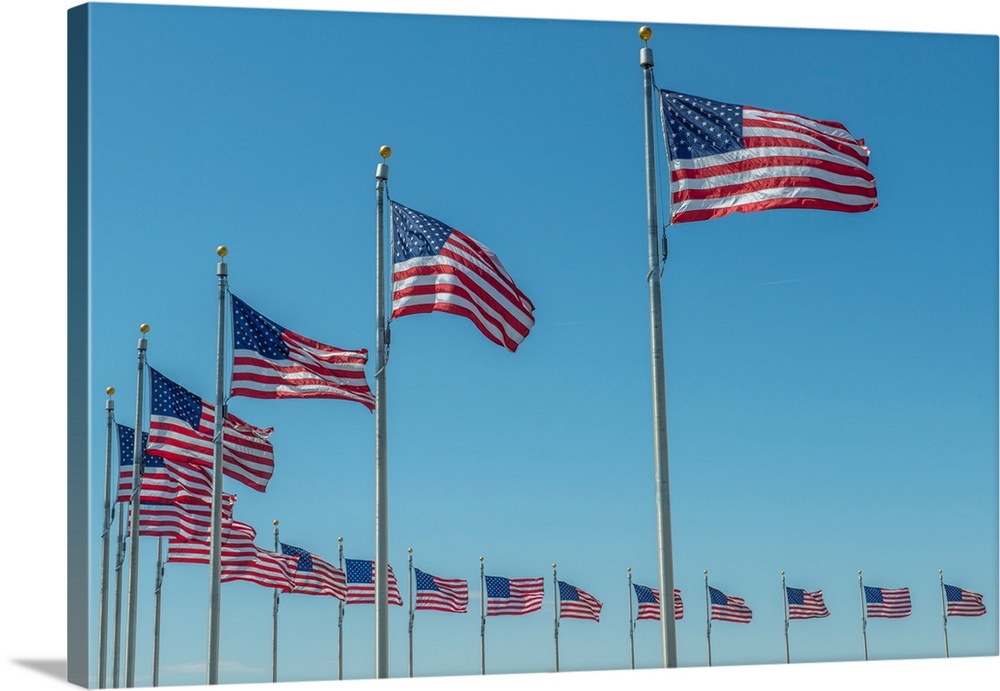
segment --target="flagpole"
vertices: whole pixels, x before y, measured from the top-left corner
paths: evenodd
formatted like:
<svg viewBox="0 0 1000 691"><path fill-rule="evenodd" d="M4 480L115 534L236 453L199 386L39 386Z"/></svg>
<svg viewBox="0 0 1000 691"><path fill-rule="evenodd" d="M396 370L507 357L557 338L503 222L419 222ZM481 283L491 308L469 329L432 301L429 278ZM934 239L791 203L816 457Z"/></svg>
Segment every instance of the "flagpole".
<svg viewBox="0 0 1000 691"><path fill-rule="evenodd" d="M225 258L229 250L224 246L219 246L216 251L221 261L217 264L218 290L217 351L216 374L215 423L213 442L213 507L210 544L210 565L207 684L213 685L219 683L219 665L221 598L222 489L223 479L223 433L226 414L224 381L225 363L225 315L228 269Z"/></svg>
<svg viewBox="0 0 1000 691"><path fill-rule="evenodd" d="M481 674L485 675L486 671L485 662L485 634L486 622L485 607L486 597L484 571L484 558L480 555L480 574L481 596Z"/></svg>
<svg viewBox="0 0 1000 691"><path fill-rule="evenodd" d="M863 639L864 655L864 660L868 660L867 638L866 629L867 623L865 613L865 600L864 589L862 579L862 571L858 570L859 582L861 611Z"/></svg>
<svg viewBox="0 0 1000 691"><path fill-rule="evenodd" d="M652 50L645 44L640 53L640 63L644 74L645 152L649 272L650 318L655 470L659 550L661 630L662 657L664 667L672 668L677 666L675 621L667 606L671 602L674 587L670 506L666 408L660 277L660 258L657 228L657 208L655 191ZM652 30L646 25L639 30L639 37L646 43L652 35Z"/></svg>
<svg viewBox="0 0 1000 691"><path fill-rule="evenodd" d="M376 511L375 534L376 547L375 568L375 640L376 678L388 678L388 584L387 569L388 547L387 520L387 472L385 376L387 332L385 309L385 253L384 194L389 172L386 160L392 153L390 147L382 146L379 152L383 160L377 167L376 174L376 283L376 363L375 386L375 463L376 485L375 507Z"/></svg>
<svg viewBox="0 0 1000 691"><path fill-rule="evenodd" d="M710 635L711 626L710 607L710 601L708 581L707 575L708 571L704 569L705 590L706 612L706 621L707 631L706 635L707 639L708 659L708 667L712 666L711 644Z"/></svg>
<svg viewBox="0 0 1000 691"><path fill-rule="evenodd" d="M789 624L788 601L787 590L784 570L781 571L782 580L783 600L784 622L785 642L786 664L790 663L789 646Z"/></svg>
<svg viewBox="0 0 1000 691"><path fill-rule="evenodd" d="M126 608L125 687L134 687L135 683L136 623L137 617L138 575L138 548L140 503L139 499L143 468L142 438L143 400L143 390L147 344L145 335L149 330L148 324L141 324L140 329L141 335L137 347L138 354L135 429L133 451L133 463L132 490L130 502L129 559L129 577Z"/></svg>
<svg viewBox="0 0 1000 691"><path fill-rule="evenodd" d="M154 621L152 686L157 688L159 677L160 639L161 609L161 593L164 573L163 556L163 537L158 537L156 576L154 594Z"/></svg>
<svg viewBox="0 0 1000 691"><path fill-rule="evenodd" d="M114 420L114 400L111 398L115 392L114 387L107 387L106 392L109 398L106 402L107 418L105 463L105 480L103 514L101 568L98 641L98 688L107 688L107 652L109 589L110 547L113 497L112 473L112 440Z"/></svg>
<svg viewBox="0 0 1000 691"><path fill-rule="evenodd" d="M118 526L117 544L115 600L116 601L113 646L113 688L120 688L121 658L120 660L121 646L122 602L122 582L125 559L125 550L124 521L120 507L117 518Z"/></svg>
<svg viewBox="0 0 1000 691"><path fill-rule="evenodd" d="M556 569L557 565L553 562L552 566L553 572L553 589L554 595L553 599L554 605L554 633L555 655L555 672L559 672L559 643L558 639L559 625L559 601L560 595L558 585Z"/></svg>
<svg viewBox="0 0 1000 691"><path fill-rule="evenodd" d="M413 585L413 571L412 548L408 548L409 595L409 599L408 650L408 676L412 678L413 674L413 636L414 614Z"/></svg>
<svg viewBox="0 0 1000 691"><path fill-rule="evenodd" d="M275 588L273 593L272 632L272 683L277 683L278 640L278 615L280 602L279 589ZM279 520L273 520L274 532L274 552L281 555L279 536Z"/></svg>
<svg viewBox="0 0 1000 691"><path fill-rule="evenodd" d="M343 680L343 624L345 608L345 604L344 600L339 600L338 609L338 680ZM343 537L338 537L339 551L339 567L342 572L344 569L343 542Z"/></svg>
<svg viewBox="0 0 1000 691"><path fill-rule="evenodd" d="M632 585L631 566L627 568L628 576L628 587L629 609L629 627L630 651L631 669L635 669L634 640L634 630L635 624L633 616L632 595L633 588Z"/></svg>
<svg viewBox="0 0 1000 691"><path fill-rule="evenodd" d="M947 614L945 590L943 582L943 573L941 569L939 569L939 582L941 591L942 603L943 626L945 647L945 654L946 658L950 657L949 650L947 627Z"/></svg>

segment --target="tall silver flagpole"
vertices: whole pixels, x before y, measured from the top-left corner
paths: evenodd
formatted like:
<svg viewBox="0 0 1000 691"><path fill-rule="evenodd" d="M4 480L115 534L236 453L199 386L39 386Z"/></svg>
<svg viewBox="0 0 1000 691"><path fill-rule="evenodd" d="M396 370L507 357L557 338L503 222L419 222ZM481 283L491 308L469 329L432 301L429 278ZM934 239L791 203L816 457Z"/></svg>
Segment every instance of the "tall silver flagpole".
<svg viewBox="0 0 1000 691"><path fill-rule="evenodd" d="M785 644L786 660L786 664L790 663L789 644L789 623L788 600L785 573L783 569L781 572L782 580L784 623Z"/></svg>
<svg viewBox="0 0 1000 691"><path fill-rule="evenodd" d="M555 672L559 672L559 643L558 639L559 627L559 600L560 596L556 572L556 565L554 562L552 565L553 570L554 614L554 634L555 656Z"/></svg>
<svg viewBox="0 0 1000 691"><path fill-rule="evenodd" d="M858 572L859 579L860 601L861 609L862 627L864 654L864 658L867 662L868 658L866 627L867 623L866 618L866 607L864 590L862 578L862 572L860 569Z"/></svg>
<svg viewBox="0 0 1000 691"><path fill-rule="evenodd" d="M152 681L152 687L158 686L159 674L160 642L161 607L161 593L164 573L163 556L163 537L158 537L156 577L154 592L154 623L153 646Z"/></svg>
<svg viewBox="0 0 1000 691"><path fill-rule="evenodd" d="M677 666L675 621L670 607L674 588L670 507L665 384L660 281L660 261L655 180L652 50L646 44L639 53L644 76L645 134L645 152L649 273L650 319L656 497L659 547L659 570L662 656L664 667L672 668ZM645 43L653 36L651 28L643 25L638 34Z"/></svg>
<svg viewBox="0 0 1000 691"><path fill-rule="evenodd" d="M116 601L113 643L113 688L119 688L121 680L121 657L122 597L122 584L125 559L125 541L124 526L125 522L122 513L121 507L119 507L117 519L118 525L116 566L115 603Z"/></svg>
<svg viewBox="0 0 1000 691"><path fill-rule="evenodd" d="M376 168L376 233L377 237L376 252L376 322L375 426L375 466L376 484L375 509L376 513L375 530L376 553L375 560L375 645L376 679L388 678L388 585L387 472L385 375L387 338L385 300L385 247L384 194L389 171L385 161L392 153L390 147L382 146L379 152L383 160Z"/></svg>
<svg viewBox="0 0 1000 691"><path fill-rule="evenodd" d="M413 583L414 574L413 571L412 548L408 548L409 592L408 590L409 602L408 646L408 676L412 678L413 674L413 636L414 614Z"/></svg>
<svg viewBox="0 0 1000 691"><path fill-rule="evenodd" d="M484 572L484 559L481 555L479 559L480 563L481 606L481 674L485 676L485 637L486 619L485 608L486 596Z"/></svg>
<svg viewBox="0 0 1000 691"><path fill-rule="evenodd" d="M115 392L114 387L107 387L106 392L109 398L106 402L107 415L105 479L102 534L102 545L98 641L98 688L107 688L106 670L107 666L108 609L109 599L111 522L112 522L113 491L112 478L112 441L114 421L114 402L112 397Z"/></svg>
<svg viewBox="0 0 1000 691"><path fill-rule="evenodd" d="M207 684L219 684L219 654L220 650L222 513L223 481L223 439L224 421L226 416L224 379L225 367L225 325L228 267L225 261L228 250L225 246L219 246L216 251L221 261L217 264L218 290L217 353L216 372L215 420L213 444L213 488L210 559Z"/></svg>
<svg viewBox="0 0 1000 691"><path fill-rule="evenodd" d="M941 591L942 603L942 608L943 626L946 658L950 657L948 640L947 625L948 620L947 615L946 599L945 588L943 582L943 572L939 568L939 582Z"/></svg>
<svg viewBox="0 0 1000 691"><path fill-rule="evenodd" d="M339 600L338 609L338 680L343 680L343 625L345 608L345 604L344 600ZM339 567L342 572L344 569L343 542L343 537L338 537L339 549Z"/></svg>
<svg viewBox="0 0 1000 691"><path fill-rule="evenodd" d="M634 642L634 634L635 622L633 617L632 594L633 589L632 584L631 567L627 567L628 577L628 587L629 609L629 627L630 651L631 669L635 669Z"/></svg>
<svg viewBox="0 0 1000 691"><path fill-rule="evenodd" d="M125 687L135 687L135 678L136 629L138 586L138 547L140 504L139 499L143 468L142 436L143 420L143 388L147 342L144 335L150 330L148 324L141 324L140 329L141 335L137 347L138 355L136 408L134 433L132 489L130 503L129 556L129 578L127 596L125 663Z"/></svg>
<svg viewBox="0 0 1000 691"><path fill-rule="evenodd" d="M279 589L275 588L273 594L272 629L272 683L277 683L278 627L278 615L280 602ZM274 550L276 554L281 554L279 538L279 520L273 520L274 532Z"/></svg>
<svg viewBox="0 0 1000 691"><path fill-rule="evenodd" d="M708 666L712 666L711 643L710 636L711 626L710 603L709 585L708 584L707 570L704 570L705 590L706 612L706 631L708 655Z"/></svg>

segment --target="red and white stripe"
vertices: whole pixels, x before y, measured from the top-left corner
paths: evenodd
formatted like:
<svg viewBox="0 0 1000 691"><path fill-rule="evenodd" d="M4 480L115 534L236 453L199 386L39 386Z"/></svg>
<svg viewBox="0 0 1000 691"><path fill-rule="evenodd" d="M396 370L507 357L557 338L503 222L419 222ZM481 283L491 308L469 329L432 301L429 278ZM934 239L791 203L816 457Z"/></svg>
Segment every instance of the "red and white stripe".
<svg viewBox="0 0 1000 691"><path fill-rule="evenodd" d="M256 533L252 526L235 520L225 532L221 552L221 582L248 581L265 587L278 589L290 593L293 585L292 576L297 563L297 559L265 550L254 544ZM168 562L209 564L211 555L209 541L195 540L185 541L171 540L168 549Z"/></svg>
<svg viewBox="0 0 1000 691"><path fill-rule="evenodd" d="M580 600L568 600L560 598L559 607L559 617L598 621L603 604L593 596L579 588L575 588L578 596Z"/></svg>

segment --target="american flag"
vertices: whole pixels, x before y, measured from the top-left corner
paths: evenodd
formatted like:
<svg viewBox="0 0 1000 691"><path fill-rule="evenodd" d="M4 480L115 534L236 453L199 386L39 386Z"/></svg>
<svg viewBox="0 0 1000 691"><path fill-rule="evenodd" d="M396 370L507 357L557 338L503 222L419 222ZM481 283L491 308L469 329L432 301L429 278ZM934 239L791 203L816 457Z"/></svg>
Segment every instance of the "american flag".
<svg viewBox="0 0 1000 691"><path fill-rule="evenodd" d="M455 613L466 613L468 602L468 584L466 580L458 579L445 579L422 571L414 567L415 595L414 610L432 610Z"/></svg>
<svg viewBox="0 0 1000 691"><path fill-rule="evenodd" d="M177 462L212 467L214 462L214 444L215 406L202 399L150 367L151 399L149 453ZM231 413L226 415L223 430L223 474L263 493L274 470L274 450L267 438L273 430L253 427Z"/></svg>
<svg viewBox="0 0 1000 691"><path fill-rule="evenodd" d="M752 611L747 607L743 598L732 596L728 596L715 588L709 587L709 597L711 605L711 613L710 618L713 620L726 621L738 623L750 623L752 616Z"/></svg>
<svg viewBox="0 0 1000 691"><path fill-rule="evenodd" d="M875 177L868 171L869 149L840 123L813 119L793 114L716 101L660 89L661 119L670 160L671 186L671 223L705 220L737 212L751 212L779 208L803 208L849 212L867 211L877 206Z"/></svg>
<svg viewBox="0 0 1000 691"><path fill-rule="evenodd" d="M296 559L265 550L254 544L256 532L249 524L233 521L223 532L223 543L221 547L221 582L247 581L266 587L288 592L292 590ZM211 556L210 541L206 540L172 540L168 544L168 563L186 563L209 564Z"/></svg>
<svg viewBox="0 0 1000 691"><path fill-rule="evenodd" d="M212 510L210 505L195 499L179 499L172 503L141 502L140 513L140 536L164 537L180 540L209 540L211 533ZM235 495L223 494L222 521L224 531L233 519L233 507L236 500Z"/></svg>
<svg viewBox="0 0 1000 691"><path fill-rule="evenodd" d="M234 323L234 358L232 374L232 395L266 399L289 398L329 398L360 402L371 410L376 404L366 379L364 370L367 360L367 350L347 350L336 348L302 336L283 327L260 314L235 295L231 295Z"/></svg>
<svg viewBox="0 0 1000 691"><path fill-rule="evenodd" d="M637 620L644 619L660 621L660 602L658 589L653 588L633 583L633 588L636 594L638 609ZM684 608L680 589L674 588L674 606L675 620L679 620L683 618Z"/></svg>
<svg viewBox="0 0 1000 691"><path fill-rule="evenodd" d="M311 595L332 596L340 600L346 600L348 592L344 571L336 567L317 556L301 548L287 544L280 543L282 554L296 559L296 566L293 576L293 587L291 592Z"/></svg>
<svg viewBox="0 0 1000 691"><path fill-rule="evenodd" d="M946 598L946 610L947 616L981 616L986 614L986 609L983 600L983 595L954 586L945 584L944 586Z"/></svg>
<svg viewBox="0 0 1000 691"><path fill-rule="evenodd" d="M871 618L903 618L911 615L911 602L908 588L898 588L892 589L864 586L864 594L867 607L867 616Z"/></svg>
<svg viewBox="0 0 1000 691"><path fill-rule="evenodd" d="M496 576L485 576L485 582L487 599L486 616L505 615L521 615L540 610L544 592L543 578L518 578L512 579Z"/></svg>
<svg viewBox="0 0 1000 691"><path fill-rule="evenodd" d="M559 618L572 618L598 621L603 604L594 597L581 589L562 581L558 581L559 595Z"/></svg>
<svg viewBox="0 0 1000 691"><path fill-rule="evenodd" d="M786 587L789 619L800 619L823 618L831 615L824 603L822 590L809 592L802 589Z"/></svg>
<svg viewBox="0 0 1000 691"><path fill-rule="evenodd" d="M466 317L490 340L514 352L527 335L534 322L534 306L515 284L497 256L481 243L435 219L392 201L391 212L394 243L394 261L392 295L392 318L413 314L441 311Z"/></svg>
<svg viewBox="0 0 1000 691"><path fill-rule="evenodd" d="M139 498L141 502L155 501L160 502L171 502L175 497L177 489L175 478L169 473L162 458L148 454L148 433L143 432L141 436L141 446L142 462ZM133 428L116 423L120 463L117 502L130 502L133 486L134 462L134 448L135 432Z"/></svg>
<svg viewBox="0 0 1000 691"><path fill-rule="evenodd" d="M374 560L345 559L345 566L347 585L347 593L346 604L375 604ZM391 565L388 565L388 604L397 605L402 605L403 603Z"/></svg>

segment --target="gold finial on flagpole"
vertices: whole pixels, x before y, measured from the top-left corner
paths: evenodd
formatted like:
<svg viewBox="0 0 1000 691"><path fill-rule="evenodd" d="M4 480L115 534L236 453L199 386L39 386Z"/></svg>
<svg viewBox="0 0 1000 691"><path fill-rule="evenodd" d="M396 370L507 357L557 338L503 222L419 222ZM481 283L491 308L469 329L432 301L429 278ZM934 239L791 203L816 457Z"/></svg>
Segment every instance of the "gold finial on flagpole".
<svg viewBox="0 0 1000 691"><path fill-rule="evenodd" d="M149 332L150 328L149 324L144 323L140 325L139 329L141 333L145 334Z"/></svg>
<svg viewBox="0 0 1000 691"><path fill-rule="evenodd" d="M386 145L384 145L379 149L379 153L382 158L385 159L389 158L392 154L392 148Z"/></svg>
<svg viewBox="0 0 1000 691"><path fill-rule="evenodd" d="M645 43L651 38L653 33L651 27L643 25L639 30L639 36Z"/></svg>
<svg viewBox="0 0 1000 691"><path fill-rule="evenodd" d="M113 396L115 392L115 391L114 387L107 387L106 390L106 394L109 396Z"/></svg>

